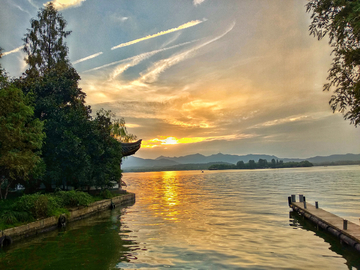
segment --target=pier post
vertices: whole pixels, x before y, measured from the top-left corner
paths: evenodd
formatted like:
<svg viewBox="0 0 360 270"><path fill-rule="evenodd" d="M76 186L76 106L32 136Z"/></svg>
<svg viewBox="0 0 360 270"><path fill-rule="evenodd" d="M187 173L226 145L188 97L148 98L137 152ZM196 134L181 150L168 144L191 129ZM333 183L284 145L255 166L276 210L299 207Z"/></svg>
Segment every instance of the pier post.
<svg viewBox="0 0 360 270"><path fill-rule="evenodd" d="M304 195L303 197L303 201L305 210L307 208L306 203L306 199Z"/></svg>
<svg viewBox="0 0 360 270"><path fill-rule="evenodd" d="M315 205L316 209L320 208L318 206L318 202L316 200Z"/></svg>
<svg viewBox="0 0 360 270"><path fill-rule="evenodd" d="M303 199L304 197L301 193L299 196L299 202L303 202L304 200Z"/></svg>
<svg viewBox="0 0 360 270"><path fill-rule="evenodd" d="M343 229L346 230L347 230L348 221L345 219L343 221Z"/></svg>
<svg viewBox="0 0 360 270"><path fill-rule="evenodd" d="M290 206L292 201L291 200L291 196L289 196L288 199L288 205Z"/></svg>
<svg viewBox="0 0 360 270"><path fill-rule="evenodd" d="M291 195L291 202L296 202L296 196L295 195Z"/></svg>

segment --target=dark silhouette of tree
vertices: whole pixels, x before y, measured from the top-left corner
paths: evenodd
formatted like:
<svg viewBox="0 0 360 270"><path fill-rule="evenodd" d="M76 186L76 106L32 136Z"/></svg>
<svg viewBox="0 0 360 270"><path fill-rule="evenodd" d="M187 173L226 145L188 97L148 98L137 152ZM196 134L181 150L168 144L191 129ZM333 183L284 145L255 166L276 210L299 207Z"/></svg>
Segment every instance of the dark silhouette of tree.
<svg viewBox="0 0 360 270"><path fill-rule="evenodd" d="M238 166L236 167L242 169L245 168L245 164L244 161L238 161L236 165Z"/></svg>
<svg viewBox="0 0 360 270"><path fill-rule="evenodd" d="M338 111L343 113L345 119L356 126L360 125L360 76L359 72L360 64L360 1L348 0L310 0L307 5L307 12L312 12L312 21L309 29L311 34L315 36L320 40L327 35L329 36L329 43L333 48L333 53L334 57L328 78L329 82L324 85L323 90L328 91L334 88L334 93L330 99L329 103L333 111Z"/></svg>

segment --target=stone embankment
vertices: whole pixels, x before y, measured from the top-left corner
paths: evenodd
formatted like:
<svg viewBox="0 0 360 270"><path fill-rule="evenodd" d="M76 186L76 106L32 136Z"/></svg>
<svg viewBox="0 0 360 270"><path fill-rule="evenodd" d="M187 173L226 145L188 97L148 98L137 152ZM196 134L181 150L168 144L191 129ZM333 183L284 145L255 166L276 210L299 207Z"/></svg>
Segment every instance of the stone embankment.
<svg viewBox="0 0 360 270"><path fill-rule="evenodd" d="M0 231L0 247L7 245L9 245L14 241L27 237L38 234L55 229L58 227L65 226L67 222L70 222L85 218L90 215L103 210L112 209L116 207L129 205L135 203L135 193L128 193L113 198L100 201L94 203L86 207L73 208L68 214L64 214L59 217L55 217L55 216L43 219L20 226Z"/></svg>

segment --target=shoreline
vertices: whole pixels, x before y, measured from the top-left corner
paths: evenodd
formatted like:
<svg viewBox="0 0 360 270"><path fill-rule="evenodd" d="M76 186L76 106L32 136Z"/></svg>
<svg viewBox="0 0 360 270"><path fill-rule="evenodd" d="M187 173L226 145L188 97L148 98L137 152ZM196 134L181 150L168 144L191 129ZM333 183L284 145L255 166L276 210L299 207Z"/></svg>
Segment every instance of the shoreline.
<svg viewBox="0 0 360 270"><path fill-rule="evenodd" d="M11 228L0 231L0 247L5 246L12 244L12 242L45 232L49 231L54 230L59 227L65 227L67 222L73 222L77 220L83 219L95 213L106 210L114 208L118 206L126 206L131 205L135 203L135 193L129 193L131 192L125 194L114 197L111 199L107 199L95 202L86 207L73 208L69 210L69 214L63 214L58 217L54 216L38 220L34 222Z"/></svg>

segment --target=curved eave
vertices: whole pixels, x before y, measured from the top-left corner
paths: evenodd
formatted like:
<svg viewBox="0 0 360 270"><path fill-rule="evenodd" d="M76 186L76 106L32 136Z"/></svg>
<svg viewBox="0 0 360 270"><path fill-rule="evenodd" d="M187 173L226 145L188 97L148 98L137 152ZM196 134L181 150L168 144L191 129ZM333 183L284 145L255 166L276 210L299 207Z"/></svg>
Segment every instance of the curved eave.
<svg viewBox="0 0 360 270"><path fill-rule="evenodd" d="M140 149L141 145L142 139L141 139L137 141L132 143L121 143L122 149L122 156L124 157L129 156L134 154Z"/></svg>

